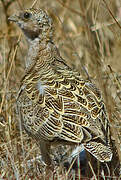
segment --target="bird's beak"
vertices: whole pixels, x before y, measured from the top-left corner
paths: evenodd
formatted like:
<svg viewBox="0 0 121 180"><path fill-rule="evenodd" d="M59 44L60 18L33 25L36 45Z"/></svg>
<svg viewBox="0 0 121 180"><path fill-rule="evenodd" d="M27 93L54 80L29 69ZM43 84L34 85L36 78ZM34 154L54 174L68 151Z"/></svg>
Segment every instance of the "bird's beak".
<svg viewBox="0 0 121 180"><path fill-rule="evenodd" d="M17 22L18 20L18 16L17 15L13 15L9 17L8 20L10 21Z"/></svg>

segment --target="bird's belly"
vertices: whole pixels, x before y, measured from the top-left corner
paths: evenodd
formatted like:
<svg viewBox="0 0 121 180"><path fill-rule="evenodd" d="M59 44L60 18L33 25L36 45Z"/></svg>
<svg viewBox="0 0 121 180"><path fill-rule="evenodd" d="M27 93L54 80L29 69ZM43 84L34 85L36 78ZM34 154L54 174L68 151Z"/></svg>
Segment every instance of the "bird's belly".
<svg viewBox="0 0 121 180"><path fill-rule="evenodd" d="M40 103L43 101L41 97L39 99L36 103L27 96L26 93L21 93L21 94L18 99L17 102L18 109L20 116L23 128L25 129L27 133L36 138L37 140L42 139L49 140L53 140L53 139L57 134L58 128L60 131L61 126L61 122L59 118L55 123L53 120L53 123L50 122L50 112L48 108L46 107L44 103ZM56 122L57 124L57 129L55 124Z"/></svg>
<svg viewBox="0 0 121 180"><path fill-rule="evenodd" d="M43 116L43 112L45 112L46 114L47 116L47 114L46 110L44 111L43 107L42 107L39 105L33 102L26 94L27 93L22 93L17 100L17 102L18 112L19 112L22 125L26 131L32 133L30 134L35 135L39 130L44 121Z"/></svg>

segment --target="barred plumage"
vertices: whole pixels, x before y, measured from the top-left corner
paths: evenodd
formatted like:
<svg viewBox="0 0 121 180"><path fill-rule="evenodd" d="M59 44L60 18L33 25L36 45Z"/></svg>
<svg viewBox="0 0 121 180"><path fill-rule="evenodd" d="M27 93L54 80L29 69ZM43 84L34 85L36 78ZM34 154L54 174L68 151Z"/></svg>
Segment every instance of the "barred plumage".
<svg viewBox="0 0 121 180"><path fill-rule="evenodd" d="M100 92L95 85L88 81L82 79L79 73L72 70L61 57L55 45L52 40L53 34L53 27L52 20L45 11L31 8L20 12L16 15L11 16L9 20L16 22L23 31L29 44L29 49L26 61L26 65L25 74L22 80L17 100L17 106L20 113L22 124L28 134L35 138L39 143L43 159L48 165L51 164L50 151L50 146L56 142L60 142L74 144L83 144L86 150L90 152L94 156L101 162L106 162L112 160L112 152L110 146L110 134L109 123L104 103Z"/></svg>

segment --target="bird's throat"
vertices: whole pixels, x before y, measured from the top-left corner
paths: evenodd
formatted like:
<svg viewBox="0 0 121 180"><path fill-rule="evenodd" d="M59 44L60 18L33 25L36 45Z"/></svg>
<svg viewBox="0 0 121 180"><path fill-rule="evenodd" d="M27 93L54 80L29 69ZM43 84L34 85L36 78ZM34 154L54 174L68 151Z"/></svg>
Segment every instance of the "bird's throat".
<svg viewBox="0 0 121 180"><path fill-rule="evenodd" d="M39 37L40 32L38 31L34 31L30 29L22 29L24 33L27 38L27 40L32 41L33 41L37 38Z"/></svg>

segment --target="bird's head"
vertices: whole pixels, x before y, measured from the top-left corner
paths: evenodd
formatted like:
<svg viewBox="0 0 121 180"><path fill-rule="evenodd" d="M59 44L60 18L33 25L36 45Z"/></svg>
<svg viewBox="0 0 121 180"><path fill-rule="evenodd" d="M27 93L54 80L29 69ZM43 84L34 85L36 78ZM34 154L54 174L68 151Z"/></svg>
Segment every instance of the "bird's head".
<svg viewBox="0 0 121 180"><path fill-rule="evenodd" d="M29 40L34 40L36 38L45 39L50 40L52 38L53 34L53 25L52 20L48 15L46 12L41 9L37 9L29 8L31 9L24 10L17 13L9 17L9 20L14 22L21 28L25 35L28 39Z"/></svg>

